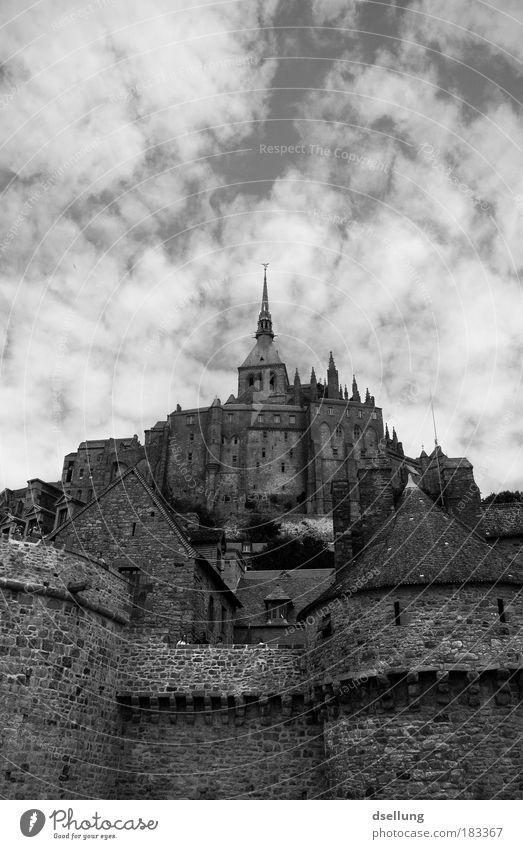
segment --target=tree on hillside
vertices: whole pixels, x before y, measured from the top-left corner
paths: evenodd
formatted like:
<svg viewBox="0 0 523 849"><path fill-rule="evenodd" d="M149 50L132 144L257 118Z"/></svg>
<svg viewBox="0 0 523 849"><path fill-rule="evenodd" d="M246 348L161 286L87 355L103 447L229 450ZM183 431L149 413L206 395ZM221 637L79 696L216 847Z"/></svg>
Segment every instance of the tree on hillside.
<svg viewBox="0 0 523 849"><path fill-rule="evenodd" d="M499 493L492 493L481 501L484 507L490 504L500 504L519 503L523 502L523 492L518 490L512 491L505 490Z"/></svg>
<svg viewBox="0 0 523 849"><path fill-rule="evenodd" d="M272 540L264 551L252 557L251 568L258 570L278 570L330 568L334 567L334 554L328 548L325 542L313 536L300 537L292 536L278 537Z"/></svg>

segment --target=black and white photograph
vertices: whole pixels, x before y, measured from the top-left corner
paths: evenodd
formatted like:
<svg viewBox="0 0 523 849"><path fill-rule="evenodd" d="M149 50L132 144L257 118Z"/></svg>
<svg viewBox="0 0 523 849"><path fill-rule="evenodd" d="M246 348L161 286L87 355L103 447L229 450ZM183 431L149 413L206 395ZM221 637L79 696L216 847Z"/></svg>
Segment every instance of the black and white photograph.
<svg viewBox="0 0 523 849"><path fill-rule="evenodd" d="M119 846L172 846L183 810L219 848L232 840L298 840L305 846L338 839L334 828L308 837L304 817L360 821L356 846L456 845L465 840L501 847L519 846L513 803L523 800L523 303L523 2L517 0L35 0L0 1L0 605L0 803L16 841L120 840ZM342 806L269 808L247 807L258 801L343 802ZM228 834L215 835L204 813L223 810ZM241 802L244 806L183 807L186 802Z"/></svg>

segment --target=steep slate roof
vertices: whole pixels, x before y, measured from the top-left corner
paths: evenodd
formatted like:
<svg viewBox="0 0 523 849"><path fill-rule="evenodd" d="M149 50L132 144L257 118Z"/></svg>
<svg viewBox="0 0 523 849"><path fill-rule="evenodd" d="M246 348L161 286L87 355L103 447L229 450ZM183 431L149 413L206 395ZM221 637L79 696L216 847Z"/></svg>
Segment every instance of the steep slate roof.
<svg viewBox="0 0 523 849"><path fill-rule="evenodd" d="M494 503L487 506L484 513L484 523L485 531L488 536L497 537L523 535L523 502L514 502L516 503L498 504Z"/></svg>
<svg viewBox="0 0 523 849"><path fill-rule="evenodd" d="M174 519L168 507L158 493L149 486L137 468L138 464L143 461L137 463L109 484L82 509L49 534L45 539L51 540L68 525L75 522L86 511L103 499L106 494L111 490L122 483L128 476L134 475L145 490L150 498L170 527L188 555L195 558L200 558L201 556L192 546Z"/></svg>
<svg viewBox="0 0 523 849"><path fill-rule="evenodd" d="M98 496L94 498L81 510L45 537L43 541L52 541L56 535L68 525L73 524L81 515L100 501L110 490L119 485L130 475L134 475L165 520L184 549L187 555L198 561L216 581L221 591L228 596L237 607L242 607L241 602L215 569L190 543L184 533L180 528L175 520L171 510L160 495L148 485L138 468L139 463L144 461L139 461L106 487Z"/></svg>
<svg viewBox="0 0 523 849"><path fill-rule="evenodd" d="M376 544L370 544L354 563L341 570L338 582L322 596L322 600L343 593L353 594L375 588L407 585L462 584L471 582L523 584L523 565L501 556L478 535L444 512L410 479L384 536Z"/></svg>
<svg viewBox="0 0 523 849"><path fill-rule="evenodd" d="M278 595L278 600L282 600L282 592L291 599L293 606L293 612L297 612L317 599L334 580L334 569L295 569L287 571L273 570L265 570L247 571L240 579L236 592L243 605L242 619L249 625L264 625L266 621L265 600L271 596L275 590Z"/></svg>
<svg viewBox="0 0 523 849"><path fill-rule="evenodd" d="M257 366L261 365L265 366L275 364L281 364L282 361L272 339L268 336L263 335L258 338L255 345L242 363L241 367Z"/></svg>

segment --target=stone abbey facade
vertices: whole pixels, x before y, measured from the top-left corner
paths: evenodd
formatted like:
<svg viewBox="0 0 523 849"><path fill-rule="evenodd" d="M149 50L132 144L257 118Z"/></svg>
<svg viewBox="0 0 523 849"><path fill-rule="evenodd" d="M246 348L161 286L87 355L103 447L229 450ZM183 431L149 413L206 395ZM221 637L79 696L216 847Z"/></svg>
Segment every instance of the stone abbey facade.
<svg viewBox="0 0 523 849"><path fill-rule="evenodd" d="M237 395L204 409L178 410L147 432L143 447L137 437L86 442L65 458L61 484L32 480L24 490L6 490L0 496L0 631L2 747L1 793L4 798L301 799L523 798L521 735L523 728L523 565L517 532L503 534L482 507L471 464L464 458L448 458L437 445L431 456L407 457L394 434L391 439L369 392L362 402L354 381L351 398L340 385L332 356L325 381L290 382L275 347L265 279L255 346L239 368ZM253 571L227 525L232 516L255 511L292 517L295 522L332 521L335 568ZM222 516L224 528L205 527L175 504L192 500Z"/></svg>

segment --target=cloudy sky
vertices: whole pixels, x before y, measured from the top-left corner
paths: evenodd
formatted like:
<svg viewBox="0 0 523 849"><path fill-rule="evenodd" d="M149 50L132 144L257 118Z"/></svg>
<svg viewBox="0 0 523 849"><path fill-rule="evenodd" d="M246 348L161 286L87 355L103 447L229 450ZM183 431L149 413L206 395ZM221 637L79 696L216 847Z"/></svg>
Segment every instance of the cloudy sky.
<svg viewBox="0 0 523 849"><path fill-rule="evenodd" d="M520 0L399 0L390 3L359 0L174 0L70 2L3 0L1 13L0 174L2 188L0 254L2 338L0 421L0 486L21 486L29 476L58 480L64 455L84 439L139 434L180 404L186 408L226 399L236 389L236 368L251 347L261 290L262 262L268 262L271 306L281 357L308 382L311 366L323 376L331 348L344 383L356 372L362 391L367 385L411 456L433 446L429 394L434 396L440 442L448 455L468 455L483 493L523 486L521 443L523 208L523 126L520 100L523 89L523 10Z"/></svg>

